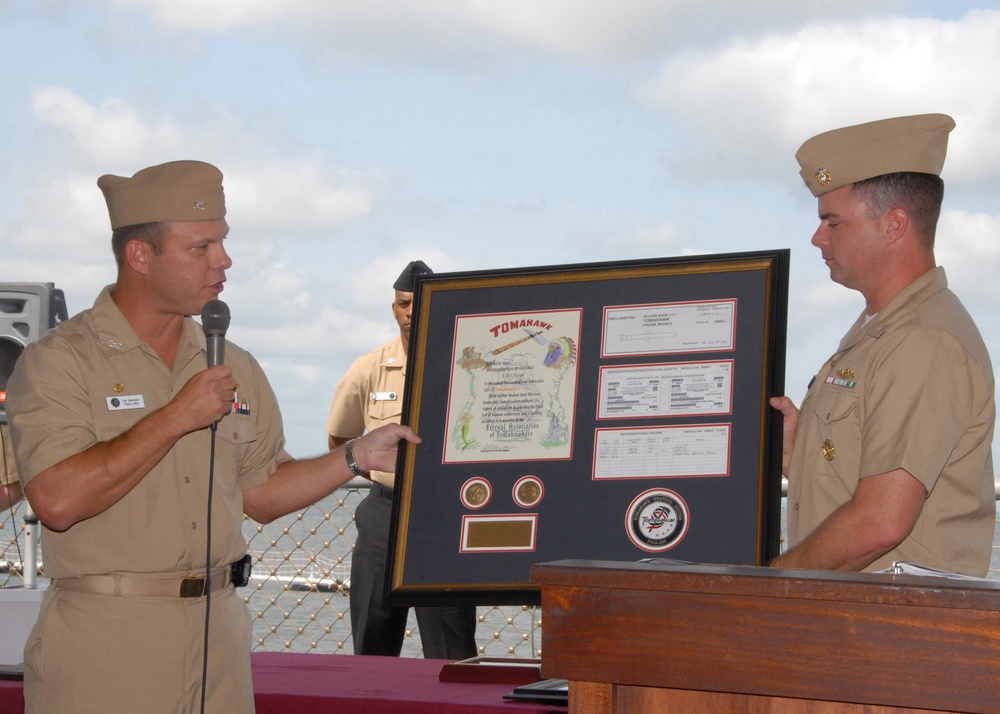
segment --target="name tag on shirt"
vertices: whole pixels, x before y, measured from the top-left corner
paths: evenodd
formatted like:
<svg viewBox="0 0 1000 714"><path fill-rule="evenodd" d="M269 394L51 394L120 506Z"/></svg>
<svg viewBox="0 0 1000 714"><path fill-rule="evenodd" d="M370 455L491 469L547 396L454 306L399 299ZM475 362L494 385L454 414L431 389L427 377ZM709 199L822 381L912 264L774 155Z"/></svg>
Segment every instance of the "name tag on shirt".
<svg viewBox="0 0 1000 714"><path fill-rule="evenodd" d="M144 400L142 395L129 395L125 396L106 397L106 400L109 411L142 409L144 406Z"/></svg>
<svg viewBox="0 0 1000 714"><path fill-rule="evenodd" d="M397 398L397 392L373 392L369 394L372 402L381 401L395 401Z"/></svg>

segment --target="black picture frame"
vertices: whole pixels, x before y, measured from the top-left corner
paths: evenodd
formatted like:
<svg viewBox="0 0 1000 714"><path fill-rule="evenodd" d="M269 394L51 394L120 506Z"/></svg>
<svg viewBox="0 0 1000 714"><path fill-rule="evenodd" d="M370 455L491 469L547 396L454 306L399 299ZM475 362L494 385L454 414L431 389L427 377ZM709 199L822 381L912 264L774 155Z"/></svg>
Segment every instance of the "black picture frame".
<svg viewBox="0 0 1000 714"><path fill-rule="evenodd" d="M781 418L766 400L784 392L789 250L738 253L426 275L416 281L402 419L423 437L420 445L402 445L398 460L384 597L390 605L473 604L539 604L540 590L528 581L531 564L566 559L629 561L658 558L728 565L764 565L779 553L781 478Z"/></svg>

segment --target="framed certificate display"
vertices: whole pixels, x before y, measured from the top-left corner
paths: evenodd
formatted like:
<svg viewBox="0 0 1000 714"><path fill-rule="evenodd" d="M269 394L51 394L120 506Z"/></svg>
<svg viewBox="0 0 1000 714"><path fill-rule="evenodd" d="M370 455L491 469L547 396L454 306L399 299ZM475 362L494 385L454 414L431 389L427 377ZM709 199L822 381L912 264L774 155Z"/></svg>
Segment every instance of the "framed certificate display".
<svg viewBox="0 0 1000 714"><path fill-rule="evenodd" d="M783 392L789 251L774 251L428 275L417 278L402 417L422 438L422 444L402 446L398 460L385 595L389 604L537 604L540 592L528 582L532 563L566 559L634 561L653 557L716 564L764 564L779 553L781 420L766 400Z"/></svg>

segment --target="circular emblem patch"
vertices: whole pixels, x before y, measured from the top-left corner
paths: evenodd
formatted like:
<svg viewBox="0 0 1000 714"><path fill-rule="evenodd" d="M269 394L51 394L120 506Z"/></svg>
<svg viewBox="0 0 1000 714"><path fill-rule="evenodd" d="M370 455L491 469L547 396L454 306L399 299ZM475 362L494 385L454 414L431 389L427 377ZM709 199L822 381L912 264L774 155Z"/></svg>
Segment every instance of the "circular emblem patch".
<svg viewBox="0 0 1000 714"><path fill-rule="evenodd" d="M664 489L653 489L640 494L631 502L626 515L626 530L631 541L639 548L651 552L662 552L676 546L684 537L689 525L689 515L687 505L677 493Z"/></svg>

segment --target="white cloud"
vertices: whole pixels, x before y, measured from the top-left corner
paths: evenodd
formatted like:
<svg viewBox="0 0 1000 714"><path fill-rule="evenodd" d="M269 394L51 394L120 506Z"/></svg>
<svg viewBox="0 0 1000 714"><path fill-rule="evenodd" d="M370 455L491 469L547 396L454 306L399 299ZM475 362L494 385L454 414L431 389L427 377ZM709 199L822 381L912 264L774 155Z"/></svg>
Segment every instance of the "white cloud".
<svg viewBox="0 0 1000 714"><path fill-rule="evenodd" d="M220 112L198 121L162 114L123 99L111 98L94 104L65 87L48 87L34 91L31 107L46 141L44 154L20 168L11 212L0 225L0 242L4 257L1 279L52 282L65 291L71 314L90 306L99 289L116 278L106 209L95 179L102 173L129 175L146 166L179 158L208 158L224 170L231 232L227 247L235 261L224 296L233 309L245 331L247 347L268 355L324 356L362 348L373 333L389 332L391 292L383 291L384 317L375 329L370 319L353 320L346 310L330 307L344 302L339 272L352 282L357 274L344 268L350 261L329 256L345 226L370 216L386 181L376 173L339 170L314 158L286 155L279 159L251 159L244 147L255 146L265 155L278 153L274 141L261 140L233 117ZM288 253L315 257L317 263L329 263L329 284L318 284L312 273L282 261ZM358 339L343 339L345 325L351 325ZM394 276L407 261L403 260L389 272Z"/></svg>
<svg viewBox="0 0 1000 714"><path fill-rule="evenodd" d="M41 124L60 133L64 144L87 161L100 161L108 166L127 165L154 151L165 153L177 152L186 147L182 130L172 120L161 118L154 119L144 118L135 107L120 99L107 99L98 106L92 105L65 87L47 87L33 92L32 105L34 113Z"/></svg>
<svg viewBox="0 0 1000 714"><path fill-rule="evenodd" d="M49 86L33 91L30 104L40 133L44 138L41 151L17 168L17 180L13 185L10 213L0 228L0 238L6 260L18 258L46 263L44 281L55 281L72 286L80 283L82 275L100 275L84 294L93 295L114 273L111 257L107 216L95 179L113 167L129 164L136 170L147 164L136 163L155 146L167 151L181 144L182 132L174 122L163 118L143 119L141 111L123 101L114 98L95 106L66 88Z"/></svg>
<svg viewBox="0 0 1000 714"><path fill-rule="evenodd" d="M955 117L959 128L954 134L945 171L947 179L970 180L996 175L1000 161L1000 85L982 79L1000 71L1000 11L971 11L959 20L883 18L856 23L810 24L792 33L772 33L756 40L737 38L720 50L678 55L665 62L657 78L637 88L637 96L665 110L691 133L694 140L676 162L678 170L713 174L723 170L748 175L788 173L794 150L806 139L820 131L887 117L928 112L945 112Z"/></svg>
<svg viewBox="0 0 1000 714"><path fill-rule="evenodd" d="M950 286L966 303L991 307L992 317L989 324L996 324L1000 306L1000 283L997 279L997 270L1000 265L1000 216L986 213L973 213L957 210L944 210L940 219L935 244L935 254L939 264L945 266Z"/></svg>
<svg viewBox="0 0 1000 714"><path fill-rule="evenodd" d="M7 257L16 256L45 261L59 259L82 265L92 264L94 260L93 228L100 226L101 234L110 239L110 229L107 225L107 215L102 203L93 200L95 194L100 195L95 176L79 174L69 171L64 175L47 176L42 181L40 173L26 178L31 178L21 186L21 194L17 197L15 210L7 224L0 228L0 236L9 241L9 249L4 252ZM55 256L53 249L54 236L58 247ZM110 256L110 240L104 243L108 248L107 256Z"/></svg>
<svg viewBox="0 0 1000 714"><path fill-rule="evenodd" d="M299 35L327 54L343 57L397 57L461 53L469 57L503 48L531 48L558 56L591 61L641 59L681 45L711 43L714 38L731 33L754 34L769 29L793 27L807 18L844 18L896 4L890 0L841 0L835 4L797 0L758 0L752 4L737 0L629 0L581 2L577 0L471 0L291 0L281 3L262 0L106 0L119 8L146 8L169 29L210 33L263 29Z"/></svg>
<svg viewBox="0 0 1000 714"><path fill-rule="evenodd" d="M575 233L566 251L572 250L574 256L583 255L588 256L588 262L646 258L695 253L690 238L673 223L665 223L642 225L635 225L630 222L623 222L605 230L588 230Z"/></svg>
<svg viewBox="0 0 1000 714"><path fill-rule="evenodd" d="M242 146L259 144L258 137L230 117L223 116L183 125L177 118L161 116L121 99L109 99L94 105L64 87L48 87L34 92L31 109L47 138L45 154L22 168L17 185L20 194L12 203L15 209L0 233L14 255L51 258L51 236L59 236L61 256L81 264L105 262L111 254L94 250L94 235L110 234L105 209L95 178L104 172L129 175L146 166L168 160L209 157L223 169L232 223L245 226L246 237L266 235L283 239L336 235L345 225L369 216L385 181L378 174L344 171L290 155L280 160L248 160Z"/></svg>
<svg viewBox="0 0 1000 714"><path fill-rule="evenodd" d="M225 184L229 211L254 231L291 238L334 235L347 224L368 217L376 200L378 177L354 173L338 172L313 161L290 160L267 162L237 159L227 164Z"/></svg>

